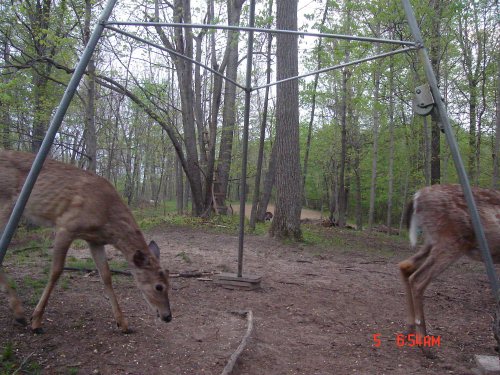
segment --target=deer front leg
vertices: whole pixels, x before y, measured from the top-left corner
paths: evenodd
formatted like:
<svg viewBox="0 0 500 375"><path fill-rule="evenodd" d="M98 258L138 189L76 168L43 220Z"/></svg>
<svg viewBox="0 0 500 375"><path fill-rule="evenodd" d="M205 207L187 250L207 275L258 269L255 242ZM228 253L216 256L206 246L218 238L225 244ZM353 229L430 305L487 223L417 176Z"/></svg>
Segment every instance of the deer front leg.
<svg viewBox="0 0 500 375"><path fill-rule="evenodd" d="M416 254L409 258L399 263L400 272L402 277L403 282L405 286L406 292L407 307L408 311L407 320L407 331L404 333L408 334L415 333L416 328L415 321L415 310L412 289L410 285L409 279L413 274L420 266L424 261L430 251L431 247L430 245L424 245Z"/></svg>
<svg viewBox="0 0 500 375"><path fill-rule="evenodd" d="M31 322L31 328L34 333L43 333L41 326L43 316L49 297L59 278L63 271L66 255L73 238L67 231L62 229L56 233L56 236L54 242L54 249L51 269L48 282L40 299L32 315Z"/></svg>
<svg viewBox="0 0 500 375"><path fill-rule="evenodd" d="M112 279L111 274L108 263L106 258L106 254L103 245L97 245L89 244L90 246L91 253L104 285L104 290L106 295L109 299L111 303L112 307L113 314L115 318L117 325L123 333L129 333L128 323L126 319L123 314L118 302L117 298L112 287Z"/></svg>
<svg viewBox="0 0 500 375"><path fill-rule="evenodd" d="M14 289L9 286L7 277L5 274L2 266L0 266L0 287L3 291L3 292L8 294L9 306L13 314L16 321L23 326L27 326L27 321L24 314L24 310L21 302Z"/></svg>

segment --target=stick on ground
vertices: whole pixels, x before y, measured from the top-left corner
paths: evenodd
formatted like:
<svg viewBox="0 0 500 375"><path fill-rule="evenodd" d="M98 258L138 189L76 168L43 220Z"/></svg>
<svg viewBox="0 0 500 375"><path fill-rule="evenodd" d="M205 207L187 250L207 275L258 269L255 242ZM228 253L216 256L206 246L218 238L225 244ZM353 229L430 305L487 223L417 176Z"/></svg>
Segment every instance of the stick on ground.
<svg viewBox="0 0 500 375"><path fill-rule="evenodd" d="M253 331L253 314L251 310L245 312L247 319L247 330L238 347L234 353L232 354L221 375L230 375L232 372L235 364L241 354L245 348Z"/></svg>

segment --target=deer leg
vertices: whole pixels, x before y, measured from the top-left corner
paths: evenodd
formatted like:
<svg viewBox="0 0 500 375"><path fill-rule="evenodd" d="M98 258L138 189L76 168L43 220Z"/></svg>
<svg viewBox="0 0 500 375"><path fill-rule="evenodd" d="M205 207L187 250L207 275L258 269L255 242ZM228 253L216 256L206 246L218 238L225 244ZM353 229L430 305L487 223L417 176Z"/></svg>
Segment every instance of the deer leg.
<svg viewBox="0 0 500 375"><path fill-rule="evenodd" d="M112 286L112 279L111 274L108 263L106 258L106 254L103 245L97 245L89 244L90 246L91 253L96 265L104 285L104 290L106 295L111 303L113 314L117 323L117 325L123 333L129 333L128 323L122 312Z"/></svg>
<svg viewBox="0 0 500 375"><path fill-rule="evenodd" d="M423 301L424 293L431 280L440 274L462 255L461 248L449 246L444 238L441 242L433 246L428 257L413 274L409 277L409 281L413 302L415 318L414 322L416 326L416 333L422 336L426 336L426 328L424 314Z"/></svg>
<svg viewBox="0 0 500 375"><path fill-rule="evenodd" d="M15 319L20 325L27 326L27 321L24 315L24 310L21 302L14 289L9 286L7 277L4 271L2 266L0 266L0 287L3 291L3 292L8 294L9 304L10 309L13 313Z"/></svg>
<svg viewBox="0 0 500 375"><path fill-rule="evenodd" d="M17 294L13 288L9 286L7 277L1 264L0 265L0 289L5 293L7 293L9 302L9 306L13 314L16 321L25 327L27 325L27 321L24 314L24 310L22 306L22 303ZM3 231L11 213L12 209L15 203L11 201L3 201L3 199L0 203L0 236L2 235Z"/></svg>
<svg viewBox="0 0 500 375"><path fill-rule="evenodd" d="M59 278L63 271L66 255L73 238L68 231L61 229L56 234L54 242L54 249L51 269L48 282L40 299L32 315L31 322L31 328L34 333L43 333L41 326L42 319L49 297Z"/></svg>
<svg viewBox="0 0 500 375"><path fill-rule="evenodd" d="M421 247L419 251L411 257L399 263L400 271L404 285L405 285L408 310L407 323L407 334L411 333L415 333L416 326L415 325L415 310L413 301L412 290L410 286L409 278L420 266L428 255L432 247L431 245L426 244Z"/></svg>

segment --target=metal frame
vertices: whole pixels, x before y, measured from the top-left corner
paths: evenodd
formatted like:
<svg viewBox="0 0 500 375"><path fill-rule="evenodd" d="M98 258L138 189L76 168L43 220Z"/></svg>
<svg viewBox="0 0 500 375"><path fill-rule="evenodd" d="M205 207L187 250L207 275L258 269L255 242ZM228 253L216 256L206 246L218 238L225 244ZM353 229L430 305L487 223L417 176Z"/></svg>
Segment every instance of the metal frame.
<svg viewBox="0 0 500 375"><path fill-rule="evenodd" d="M96 46L105 28L188 60L221 77L245 91L245 101L242 152L242 174L240 192L240 212L238 258L238 277L242 277L243 269L244 224L245 214L249 116L251 92L291 80L297 79L405 52L416 50L423 65L436 103L436 109L449 145L471 216L476 238L481 249L488 276L496 301L499 300L498 291L499 287L492 260L468 179L438 86L436 78L411 6L408 0L401 0L409 26L415 40L414 42L334 34L304 32L289 30L254 28L255 12L255 0L250 1L249 27L195 24L140 22L107 22L117 0L109 0L106 5L86 47L51 122L48 130L0 240L0 267L1 267L7 248L17 227L27 201L73 96ZM396 50L323 69L256 87L251 87L251 77L253 54L253 32L277 33L348 40L394 44L403 47ZM155 26L247 31L249 40L247 51L246 82L244 86L228 78L209 67L174 51L114 27L113 25L150 27Z"/></svg>

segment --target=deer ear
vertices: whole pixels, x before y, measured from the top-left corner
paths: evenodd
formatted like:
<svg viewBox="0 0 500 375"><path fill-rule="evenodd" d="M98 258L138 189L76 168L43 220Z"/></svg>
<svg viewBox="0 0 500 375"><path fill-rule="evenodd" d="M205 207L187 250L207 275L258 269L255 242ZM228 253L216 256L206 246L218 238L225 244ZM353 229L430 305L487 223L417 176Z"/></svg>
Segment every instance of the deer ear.
<svg viewBox="0 0 500 375"><path fill-rule="evenodd" d="M150 250L155 256L158 260L160 257L160 250L158 246L155 241L152 240L149 244L148 246Z"/></svg>
<svg viewBox="0 0 500 375"><path fill-rule="evenodd" d="M135 266L139 268L143 268L146 265L147 261L145 254L143 253L139 250L137 250L134 255L133 258L133 262Z"/></svg>

